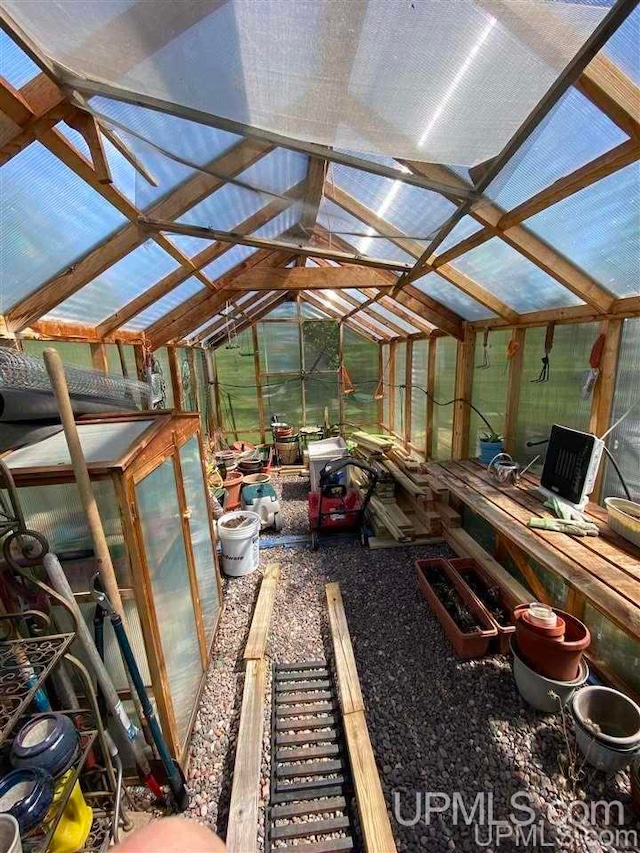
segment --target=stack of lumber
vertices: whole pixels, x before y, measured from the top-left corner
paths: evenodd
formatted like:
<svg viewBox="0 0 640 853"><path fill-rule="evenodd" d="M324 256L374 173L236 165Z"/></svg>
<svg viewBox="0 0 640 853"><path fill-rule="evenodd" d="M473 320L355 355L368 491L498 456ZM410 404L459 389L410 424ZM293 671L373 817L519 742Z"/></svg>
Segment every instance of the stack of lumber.
<svg viewBox="0 0 640 853"><path fill-rule="evenodd" d="M398 544L424 544L442 536L442 519L446 517L448 526L455 526L455 512L448 504L448 494L437 480L426 472L424 463L414 458L402 447L387 436L379 436L359 431L351 434L350 439L355 445L353 455L367 462L378 473L380 480L370 504L369 519L375 535L369 542L371 548L389 547ZM363 490L366 484L360 472L356 472L355 478Z"/></svg>

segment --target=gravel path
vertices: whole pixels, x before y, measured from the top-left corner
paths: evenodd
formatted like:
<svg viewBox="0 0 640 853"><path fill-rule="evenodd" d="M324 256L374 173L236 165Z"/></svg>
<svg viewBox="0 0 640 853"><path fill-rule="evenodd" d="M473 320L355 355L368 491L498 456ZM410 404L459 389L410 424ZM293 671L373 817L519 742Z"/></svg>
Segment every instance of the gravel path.
<svg viewBox="0 0 640 853"><path fill-rule="evenodd" d="M451 798L457 791L469 813L479 792L492 793L494 821L509 820L511 796L522 790L519 804L533 808L534 824L523 829L529 836L496 840L497 827L466 825L461 807L456 817L452 809L407 827L392 820L399 851L452 851L544 849L591 851L639 849L601 835L602 806L594 810L595 833L588 834L574 825L582 819L581 807L574 808L574 824L569 821L569 804L576 801L620 801L624 810L625 828L640 831L631 811L628 774L621 772L613 778L584 767L576 758L571 722L529 711L516 692L507 657L493 656L477 661L460 661L453 654L425 600L416 592L414 559L448 552L446 546L368 551L355 544L330 547L315 553L306 549L281 547L261 551L261 566L279 561L281 573L268 648L270 659L280 662L318 658L331 651L323 586L329 581L340 581L366 705L370 733L388 805L392 808L395 796L405 819L415 814L416 794L441 792ZM193 740L189 782L192 793L191 815L225 836L243 678L241 660L259 582L258 575L225 581L225 609ZM283 536L307 532L306 480L291 477L274 481L281 493L285 525ZM267 700L262 781L262 807L268 795L269 762L268 743L270 704ZM264 832L264 812L261 808L260 839Z"/></svg>

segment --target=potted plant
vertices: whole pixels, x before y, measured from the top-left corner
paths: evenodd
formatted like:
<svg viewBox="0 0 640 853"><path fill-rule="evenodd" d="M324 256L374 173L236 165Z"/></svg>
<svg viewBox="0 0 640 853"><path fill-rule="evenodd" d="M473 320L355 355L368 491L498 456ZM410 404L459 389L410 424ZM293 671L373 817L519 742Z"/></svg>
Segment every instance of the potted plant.
<svg viewBox="0 0 640 853"><path fill-rule="evenodd" d="M493 458L504 451L503 435L492 431L488 431L480 436L480 461L488 465Z"/></svg>

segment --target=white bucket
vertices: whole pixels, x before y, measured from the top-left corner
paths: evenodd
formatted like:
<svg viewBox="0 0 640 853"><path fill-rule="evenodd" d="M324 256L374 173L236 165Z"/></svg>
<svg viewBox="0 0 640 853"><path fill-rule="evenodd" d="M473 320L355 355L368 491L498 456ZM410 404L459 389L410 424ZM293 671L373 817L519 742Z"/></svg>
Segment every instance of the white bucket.
<svg viewBox="0 0 640 853"><path fill-rule="evenodd" d="M222 548L222 567L226 575L236 577L248 574L256 570L259 563L259 545L260 517L256 513L242 510L226 513L218 520L217 529ZM227 523L241 517L246 519L245 523L236 527L226 527Z"/></svg>

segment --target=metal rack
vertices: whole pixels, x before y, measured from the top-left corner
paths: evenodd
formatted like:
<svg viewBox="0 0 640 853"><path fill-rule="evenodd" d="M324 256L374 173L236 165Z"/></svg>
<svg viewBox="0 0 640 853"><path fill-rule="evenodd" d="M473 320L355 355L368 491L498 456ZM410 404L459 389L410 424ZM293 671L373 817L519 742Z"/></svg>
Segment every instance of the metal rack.
<svg viewBox="0 0 640 853"><path fill-rule="evenodd" d="M104 853L110 843L113 832L115 777L107 745L106 737L89 674L82 663L70 654L69 650L75 638L74 633L24 638L16 635L20 625L26 618L33 617L47 625L49 620L42 613L0 615L0 684L0 749L6 749L11 742L13 731L30 718L29 709L34 699L56 667L63 661L70 664L80 679L89 707L61 711L72 718L80 734L80 752L72 767L63 778L63 783L44 821L22 837L23 850L27 853L46 853L73 791L84 770L91 779L91 791L82 790L86 801L94 811L92 827L83 849L87 853ZM104 764L97 764L96 745ZM90 755L94 758L91 767L86 766Z"/></svg>

